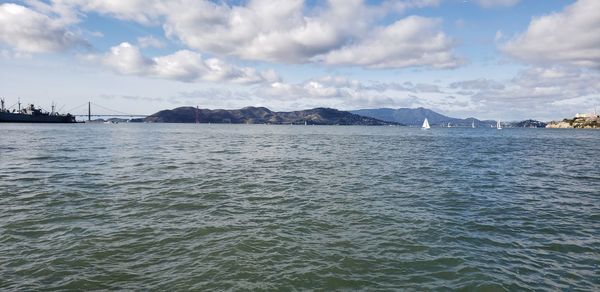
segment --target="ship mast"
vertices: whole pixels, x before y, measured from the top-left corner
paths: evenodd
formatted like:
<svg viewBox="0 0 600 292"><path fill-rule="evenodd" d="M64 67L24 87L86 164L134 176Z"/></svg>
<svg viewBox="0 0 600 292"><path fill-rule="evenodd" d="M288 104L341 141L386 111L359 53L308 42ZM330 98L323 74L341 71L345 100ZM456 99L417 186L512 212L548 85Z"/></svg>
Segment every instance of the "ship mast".
<svg viewBox="0 0 600 292"><path fill-rule="evenodd" d="M4 112L5 110L5 102L4 98L1 98L0 101L0 112Z"/></svg>

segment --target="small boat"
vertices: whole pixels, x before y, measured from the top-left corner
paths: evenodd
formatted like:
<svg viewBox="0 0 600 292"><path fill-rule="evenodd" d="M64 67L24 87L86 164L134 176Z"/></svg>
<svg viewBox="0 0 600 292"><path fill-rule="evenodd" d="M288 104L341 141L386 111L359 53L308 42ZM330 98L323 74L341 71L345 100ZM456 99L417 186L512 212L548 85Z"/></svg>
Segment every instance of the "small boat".
<svg viewBox="0 0 600 292"><path fill-rule="evenodd" d="M430 126L427 118L426 117L423 123L422 128L423 129L425 130L430 129Z"/></svg>
<svg viewBox="0 0 600 292"><path fill-rule="evenodd" d="M502 122L498 121L497 122L496 128L499 130L503 129L502 128L501 123Z"/></svg>
<svg viewBox="0 0 600 292"><path fill-rule="evenodd" d="M472 128L475 128L475 124L473 119L472 124Z"/></svg>

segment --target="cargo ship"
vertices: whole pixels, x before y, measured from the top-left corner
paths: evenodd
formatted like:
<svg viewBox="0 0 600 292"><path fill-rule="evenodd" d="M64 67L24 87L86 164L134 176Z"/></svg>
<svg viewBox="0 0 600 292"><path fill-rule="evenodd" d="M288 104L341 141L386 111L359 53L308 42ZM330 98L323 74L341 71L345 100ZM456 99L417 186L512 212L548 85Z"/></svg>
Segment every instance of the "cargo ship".
<svg viewBox="0 0 600 292"><path fill-rule="evenodd" d="M18 104L18 109L14 109L11 111L5 108L5 103L4 99L0 99L0 122L19 123L75 123L76 121L75 116L70 114L62 115L54 111L54 105L51 112L44 112L41 108L37 108L32 104L21 110L20 101Z"/></svg>

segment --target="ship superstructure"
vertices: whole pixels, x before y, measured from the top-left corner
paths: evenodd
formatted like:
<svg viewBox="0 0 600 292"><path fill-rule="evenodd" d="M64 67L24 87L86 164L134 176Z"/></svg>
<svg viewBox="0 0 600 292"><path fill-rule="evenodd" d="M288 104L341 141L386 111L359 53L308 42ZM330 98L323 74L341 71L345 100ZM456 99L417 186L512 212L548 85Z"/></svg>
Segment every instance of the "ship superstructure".
<svg viewBox="0 0 600 292"><path fill-rule="evenodd" d="M18 103L18 108L11 111L5 107L5 101L2 97L0 100L0 122L29 123L75 123L76 121L74 116L70 114L63 115L56 112L53 105L51 112L47 112L37 107L33 103L22 109L20 101Z"/></svg>

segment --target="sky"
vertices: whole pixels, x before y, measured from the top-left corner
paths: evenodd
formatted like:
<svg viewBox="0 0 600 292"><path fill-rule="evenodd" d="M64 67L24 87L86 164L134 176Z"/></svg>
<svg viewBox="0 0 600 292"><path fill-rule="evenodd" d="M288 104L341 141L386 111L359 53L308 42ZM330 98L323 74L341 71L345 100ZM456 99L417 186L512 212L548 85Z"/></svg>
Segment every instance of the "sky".
<svg viewBox="0 0 600 292"><path fill-rule="evenodd" d="M20 99L24 103L34 103L46 109L54 102L63 112L84 113L87 101L125 113L149 114L165 109L186 106L233 109L248 106L263 106L279 111L326 107L348 110L371 108L425 107L453 117L509 120L534 119L546 121L571 117L578 113L593 112L600 104L600 1L596 0L313 0L126 0L26 0L22 1L0 1L0 94L11 107Z"/></svg>

